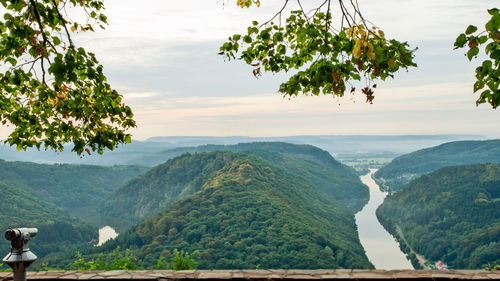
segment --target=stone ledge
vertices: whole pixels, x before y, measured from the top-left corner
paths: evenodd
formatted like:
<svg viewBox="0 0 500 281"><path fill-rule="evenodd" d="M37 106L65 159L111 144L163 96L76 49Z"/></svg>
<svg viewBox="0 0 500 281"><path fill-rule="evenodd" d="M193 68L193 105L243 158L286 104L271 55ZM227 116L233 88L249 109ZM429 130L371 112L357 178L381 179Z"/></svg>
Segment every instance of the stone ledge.
<svg viewBox="0 0 500 281"><path fill-rule="evenodd" d="M389 279L406 280L434 280L438 281L457 280L500 280L500 271L470 270L450 270L444 271L422 270L340 270L189 270L183 271L161 270L153 270L131 271L122 270L112 271L59 271L27 272L27 280L47 281L64 280L70 281L79 280L110 280L161 281L171 281L178 280L182 281L195 280L201 280L203 281L214 280L288 280L292 281L299 280L319 280L323 279L350 280L385 280ZM0 272L0 281L9 281L13 279L12 272Z"/></svg>

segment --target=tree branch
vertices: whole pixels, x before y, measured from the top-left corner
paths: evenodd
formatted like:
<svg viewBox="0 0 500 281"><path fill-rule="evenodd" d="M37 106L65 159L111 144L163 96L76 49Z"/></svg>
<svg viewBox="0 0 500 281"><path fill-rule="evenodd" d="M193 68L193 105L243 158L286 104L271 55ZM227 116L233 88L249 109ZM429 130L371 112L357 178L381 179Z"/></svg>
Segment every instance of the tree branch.
<svg viewBox="0 0 500 281"><path fill-rule="evenodd" d="M41 59L42 80L42 84L46 84L45 76L44 61L45 53L45 49L47 45L48 44L53 45L49 43L45 33L38 10L36 6L36 4L34 0L30 0L31 6L33 7L33 11L40 30L42 35L43 41L44 50L41 53L42 58ZM54 46L51 47L55 50Z"/></svg>
<svg viewBox="0 0 500 281"><path fill-rule="evenodd" d="M271 19L264 23L259 26L260 29L261 27L266 25L276 18L278 15L281 16L281 14L286 7L289 1L290 0L285 0L285 2L283 6Z"/></svg>
<svg viewBox="0 0 500 281"><path fill-rule="evenodd" d="M57 4L55 0L52 0L52 2L54 5L56 11L59 18L62 22L69 42L71 47L74 47L74 45L69 32L66 26L66 21L59 11Z"/></svg>

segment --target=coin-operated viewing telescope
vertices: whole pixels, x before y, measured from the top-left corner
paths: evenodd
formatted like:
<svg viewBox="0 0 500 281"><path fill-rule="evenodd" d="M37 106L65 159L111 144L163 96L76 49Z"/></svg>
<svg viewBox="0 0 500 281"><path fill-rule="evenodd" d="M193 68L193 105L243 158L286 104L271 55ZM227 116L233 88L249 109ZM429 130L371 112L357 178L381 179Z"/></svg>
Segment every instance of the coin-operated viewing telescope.
<svg viewBox="0 0 500 281"><path fill-rule="evenodd" d="M14 228L16 229L9 228L5 233L5 238L10 241L12 246L10 252L3 260L3 262L10 266L13 270L14 274L14 281L26 281L26 268L30 266L37 258L29 249L29 242L31 238L37 235L38 231L36 228Z"/></svg>

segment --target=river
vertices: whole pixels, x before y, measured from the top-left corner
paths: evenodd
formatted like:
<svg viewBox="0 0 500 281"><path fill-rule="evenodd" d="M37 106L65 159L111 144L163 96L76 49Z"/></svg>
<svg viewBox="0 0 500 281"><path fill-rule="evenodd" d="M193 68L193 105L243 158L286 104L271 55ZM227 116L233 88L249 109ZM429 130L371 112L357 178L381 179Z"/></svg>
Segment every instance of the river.
<svg viewBox="0 0 500 281"><path fill-rule="evenodd" d="M105 242L118 236L118 234L112 227L108 226L103 226L105 227L100 228L98 232L99 234L99 240L97 246L100 246L105 243Z"/></svg>
<svg viewBox="0 0 500 281"><path fill-rule="evenodd" d="M372 174L377 170L371 169L369 173L360 177L362 182L369 187L370 193L370 197L369 201L360 212L357 213L355 217L358 228L359 236L361 243L365 250L367 256L376 269L384 269L388 270L395 269L414 269L409 260L407 260L405 255L399 248L398 243L393 236L387 232L379 222L375 213L378 206L382 204L387 193L381 192L378 186L372 178Z"/></svg>

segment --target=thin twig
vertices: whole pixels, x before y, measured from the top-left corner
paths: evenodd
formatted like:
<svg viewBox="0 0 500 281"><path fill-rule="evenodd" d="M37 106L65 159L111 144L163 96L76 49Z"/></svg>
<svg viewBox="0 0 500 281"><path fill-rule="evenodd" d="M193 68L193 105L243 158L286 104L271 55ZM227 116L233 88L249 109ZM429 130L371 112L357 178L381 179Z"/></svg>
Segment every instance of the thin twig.
<svg viewBox="0 0 500 281"><path fill-rule="evenodd" d="M42 35L44 47L46 47L47 44L51 46L54 51L57 52L55 48L49 40L47 39L39 13L35 3L34 0L30 0L31 6L33 7L33 11L38 25Z"/></svg>
<svg viewBox="0 0 500 281"><path fill-rule="evenodd" d="M313 17L317 14L326 3L330 2L329 0L325 0L320 6L314 9L311 9L308 13L308 14L312 12L313 10L314 12L315 13L311 16Z"/></svg>
<svg viewBox="0 0 500 281"><path fill-rule="evenodd" d="M309 18L305 12L300 1L301 0L297 0L297 2L307 22L309 23Z"/></svg>
<svg viewBox="0 0 500 281"><path fill-rule="evenodd" d="M66 21L60 13L56 2L54 1L56 0L52 0L53 5L54 3L55 9L56 11L60 20L62 21L63 25L64 28L70 44L70 47L74 47L74 45L69 32L66 26ZM34 0L29 0L32 1Z"/></svg>
<svg viewBox="0 0 500 281"><path fill-rule="evenodd" d="M327 34L330 27L330 21L329 23L330 17L330 10L331 0L328 0L328 4L326 16L325 29L325 43L327 40Z"/></svg>
<svg viewBox="0 0 500 281"><path fill-rule="evenodd" d="M260 29L261 27L266 25L276 18L277 16L281 16L281 14L286 7L289 1L290 0L285 0L285 2L283 6L271 19L266 22L262 24L258 27Z"/></svg>

